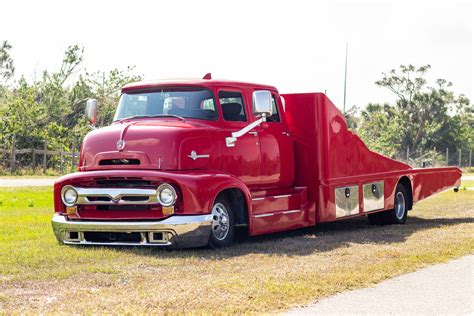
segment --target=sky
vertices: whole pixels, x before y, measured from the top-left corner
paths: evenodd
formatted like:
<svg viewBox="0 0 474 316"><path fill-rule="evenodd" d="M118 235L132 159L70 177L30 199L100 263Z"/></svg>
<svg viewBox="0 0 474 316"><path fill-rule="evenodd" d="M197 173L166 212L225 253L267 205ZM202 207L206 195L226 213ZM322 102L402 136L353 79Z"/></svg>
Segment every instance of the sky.
<svg viewBox="0 0 474 316"><path fill-rule="evenodd" d="M210 71L215 78L263 83L276 86L281 93L302 92L326 92L337 106L343 107L345 49L348 44L347 108L356 105L362 108L370 102L393 102L394 97L389 91L374 84L386 72L402 64L429 65L433 66L427 78L431 82L440 77L453 82L453 90L473 99L473 34L472 30L473 8L472 1L406 1L402 0L356 1L246 1L212 1L208 0L190 1L100 0L40 1L6 0L1 3L0 40L7 40L14 46L11 53L15 63L17 79L21 74L32 80L45 69L54 70L59 68L64 52L68 45L79 44L85 46L85 56L82 70L103 71L135 65L137 74L142 74L145 79L174 78L199 78Z"/></svg>

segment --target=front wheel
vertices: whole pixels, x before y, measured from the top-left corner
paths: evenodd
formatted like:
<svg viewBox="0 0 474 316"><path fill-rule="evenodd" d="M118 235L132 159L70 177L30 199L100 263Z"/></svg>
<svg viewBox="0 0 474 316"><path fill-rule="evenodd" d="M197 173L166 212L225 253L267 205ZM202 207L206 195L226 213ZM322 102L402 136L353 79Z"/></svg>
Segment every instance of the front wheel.
<svg viewBox="0 0 474 316"><path fill-rule="evenodd" d="M212 216L213 216L211 229L211 233L208 245L213 248L220 248L229 246L232 242L234 237L235 229L235 218L229 203L226 199L222 197L218 197L215 202L212 211Z"/></svg>

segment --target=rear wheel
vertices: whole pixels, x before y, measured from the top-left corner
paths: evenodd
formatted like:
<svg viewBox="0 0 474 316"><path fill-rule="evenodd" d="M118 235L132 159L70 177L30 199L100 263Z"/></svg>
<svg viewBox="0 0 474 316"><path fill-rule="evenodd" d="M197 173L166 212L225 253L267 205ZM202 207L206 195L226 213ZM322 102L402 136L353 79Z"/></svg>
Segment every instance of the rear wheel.
<svg viewBox="0 0 474 316"><path fill-rule="evenodd" d="M404 224L406 221L408 209L408 198L405 187L401 184L398 184L396 190L394 201L394 209L388 211L380 212L368 215L369 222L373 225L381 225L400 224Z"/></svg>
<svg viewBox="0 0 474 316"><path fill-rule="evenodd" d="M404 186L398 183L397 188L395 195L394 209L386 213L386 220L387 224L404 224L406 221L408 210L408 200L406 191Z"/></svg>
<svg viewBox="0 0 474 316"><path fill-rule="evenodd" d="M212 211L213 221L212 219L211 233L208 245L213 248L220 248L228 246L232 243L234 237L235 229L235 218L229 202L223 197L218 197L215 202Z"/></svg>

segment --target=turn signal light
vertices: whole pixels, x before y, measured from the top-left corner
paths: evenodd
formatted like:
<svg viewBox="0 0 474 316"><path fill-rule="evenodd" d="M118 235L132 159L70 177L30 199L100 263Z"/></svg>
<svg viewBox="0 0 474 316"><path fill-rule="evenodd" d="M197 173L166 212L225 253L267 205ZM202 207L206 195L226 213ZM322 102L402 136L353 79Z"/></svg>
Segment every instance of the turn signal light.
<svg viewBox="0 0 474 316"><path fill-rule="evenodd" d="M66 207L66 212L68 216L72 215L76 215L77 213L77 207L75 206L71 206L73 207Z"/></svg>
<svg viewBox="0 0 474 316"><path fill-rule="evenodd" d="M162 208L162 212L165 216L174 214L174 206L168 206L170 207L163 206Z"/></svg>

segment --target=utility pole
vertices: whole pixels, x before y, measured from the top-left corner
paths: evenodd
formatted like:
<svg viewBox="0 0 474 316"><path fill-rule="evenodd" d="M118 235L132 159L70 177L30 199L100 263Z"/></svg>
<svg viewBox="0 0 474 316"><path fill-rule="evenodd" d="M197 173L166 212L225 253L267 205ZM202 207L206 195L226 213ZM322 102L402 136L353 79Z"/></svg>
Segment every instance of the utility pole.
<svg viewBox="0 0 474 316"><path fill-rule="evenodd" d="M449 166L449 148L446 148L446 166Z"/></svg>
<svg viewBox="0 0 474 316"><path fill-rule="evenodd" d="M348 44L346 41L346 46L345 63L345 68L344 85L344 91L343 108L343 114L345 114L346 102L346 93L347 75L347 66L348 48Z"/></svg>
<svg viewBox="0 0 474 316"><path fill-rule="evenodd" d="M469 168L473 167L472 166L472 150L470 150L469 155Z"/></svg>

